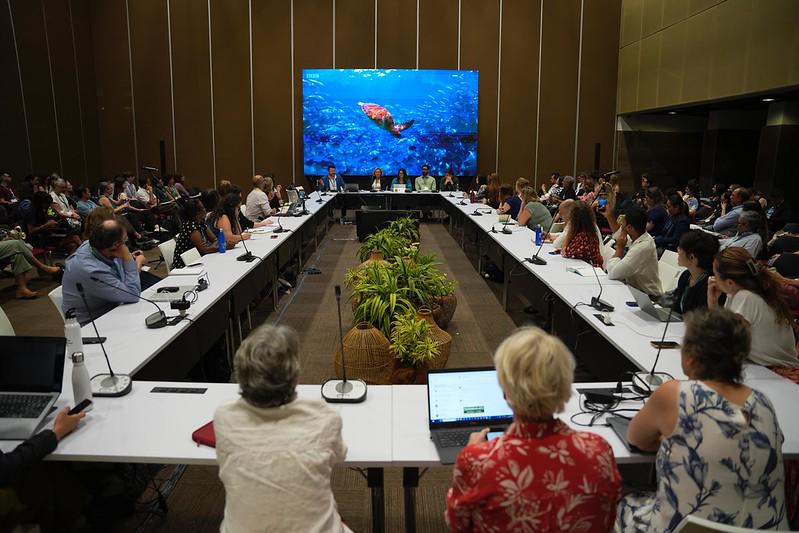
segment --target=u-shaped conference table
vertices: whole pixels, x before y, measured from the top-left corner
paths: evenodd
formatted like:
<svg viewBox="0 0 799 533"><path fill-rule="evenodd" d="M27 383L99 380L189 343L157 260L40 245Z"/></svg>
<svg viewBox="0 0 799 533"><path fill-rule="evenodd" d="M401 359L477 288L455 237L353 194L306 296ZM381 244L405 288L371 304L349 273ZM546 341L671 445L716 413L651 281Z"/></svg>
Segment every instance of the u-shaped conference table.
<svg viewBox="0 0 799 533"><path fill-rule="evenodd" d="M649 341L661 339L663 324L624 304L631 297L623 283L602 279L602 298L616 307L608 316L615 326L606 326L589 306L575 304L588 301L599 291L596 278L580 276L567 269L585 264L550 254L551 245L544 244L541 253L548 265L539 266L523 261L533 253L532 230L512 225L510 234L492 231L498 216L481 204L472 204L459 193L340 193L319 196L315 193L306 201L307 215L281 219L282 226L293 231L275 234L256 232L246 245L260 260L250 263L235 260L243 251L241 244L224 254L212 254L202 257L210 285L189 308L189 319L155 331L144 327L144 318L154 310L147 301L119 306L95 321L115 371L134 376L133 391L122 398L96 398L94 408L76 431L61 443L48 460L208 465L216 464L215 450L194 444L190 434L212 418L215 407L238 396L237 384L181 382L209 348L224 336L232 349L238 321L258 294L277 299L277 273L293 265L299 270L327 231L334 207L352 205L400 206L404 209L443 210L448 214L450 232L463 246L476 245L479 257L489 256L504 271L502 302L507 308L509 292L533 283L533 293L526 296L551 309L555 325L570 322L583 329L577 335L592 334L595 341L582 344L585 358L612 350L632 368L650 370L657 354ZM369 386L367 398L362 404L329 404L343 418L343 437L348 449L345 466L364 469L372 495L372 530L384 530L383 468L403 467L404 471L406 531L415 531L414 489L418 484L419 468L440 465L429 435L426 388L420 385ZM766 393L774 404L785 437L783 457L799 459L799 423L793 412L799 401L799 387L762 367L746 365L746 383ZM608 427L598 425L589 429L607 438L619 463L650 462L653 456L630 453ZM104 356L98 345L84 347L89 375L107 372ZM677 350L663 351L657 369L684 379ZM71 364L67 358L59 407L72 404ZM565 421L582 410L577 389L589 384L576 384L574 393L562 416ZM321 399L320 385L303 384L298 387L299 397ZM679 341L685 329L681 323L671 323L666 338ZM177 283L172 275L146 292ZM0 450L11 451L18 442L3 441ZM95 336L90 324L83 329L84 336ZM173 392L153 392L154 387L169 387ZM171 316L168 304L157 304ZM557 315L558 304L569 313ZM614 381L589 386L616 385ZM330 376L334 373L331 354Z"/></svg>

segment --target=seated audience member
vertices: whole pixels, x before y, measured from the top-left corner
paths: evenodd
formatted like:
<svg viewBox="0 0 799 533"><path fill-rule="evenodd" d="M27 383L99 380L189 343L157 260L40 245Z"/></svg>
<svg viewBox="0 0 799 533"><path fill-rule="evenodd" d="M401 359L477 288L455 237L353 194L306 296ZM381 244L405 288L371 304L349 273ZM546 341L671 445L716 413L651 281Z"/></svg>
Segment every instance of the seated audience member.
<svg viewBox="0 0 799 533"><path fill-rule="evenodd" d="M499 346L494 357L500 386L513 413L513 423L501 436L486 442L487 428L472 434L467 445L458 456L447 498L446 520L451 531L612 531L620 488L620 478L610 445L596 433L576 431L554 416L563 409L570 396L575 363L572 354L559 339L533 327L517 330Z"/></svg>
<svg viewBox="0 0 799 533"><path fill-rule="evenodd" d="M209 223L216 233L223 231L226 244L229 242L234 244L250 238L251 234L247 231L242 231L242 227L239 220L241 201L241 195L237 192L231 192L224 196L209 217Z"/></svg>
<svg viewBox="0 0 799 533"><path fill-rule="evenodd" d="M700 205L700 198L701 194L697 181L693 179L689 180L684 189L680 194L687 207L687 213L692 220Z"/></svg>
<svg viewBox="0 0 799 533"><path fill-rule="evenodd" d="M508 185L503 184L500 189L500 205L497 211L498 214L509 214L512 219L516 220L521 206L521 198L515 195L512 187Z"/></svg>
<svg viewBox="0 0 799 533"><path fill-rule="evenodd" d="M650 187L654 186L654 182L647 173L642 173L640 179L640 188L635 194L633 199L639 206L644 207L646 206L646 194Z"/></svg>
<svg viewBox="0 0 799 533"><path fill-rule="evenodd" d="M545 183L541 185L541 201L546 204L550 204L550 198L559 198L562 190L562 179L559 173L551 173L549 180L549 186Z"/></svg>
<svg viewBox="0 0 799 533"><path fill-rule="evenodd" d="M345 184L344 179L337 175L336 171L336 167L333 165L329 165L327 169L328 173L324 180L324 188L323 186L325 192L339 192L345 190Z"/></svg>
<svg viewBox="0 0 799 533"><path fill-rule="evenodd" d="M422 174L415 179L415 191L436 191L436 179L432 176L429 175L429 165L425 164L421 167Z"/></svg>
<svg viewBox="0 0 799 533"><path fill-rule="evenodd" d="M709 279L707 296L709 307L717 307L719 296L723 293L727 295L724 307L742 316L751 325L751 350L749 354L749 360L757 364L768 366L778 372L781 368L794 369L799 368L794 335L792 324L793 320L788 306L781 296L779 281L764 267L759 265L745 249L732 247L718 252L713 264L714 276Z"/></svg>
<svg viewBox="0 0 799 533"><path fill-rule="evenodd" d="M91 197L91 189L87 186L81 186L76 191L78 198L76 206L76 209L79 215L85 219L91 211L98 207L98 204L93 201Z"/></svg>
<svg viewBox="0 0 799 533"><path fill-rule="evenodd" d="M679 242L682 235L690 229L690 218L687 212L688 207L680 196L676 194L672 194L668 198L666 206L668 217L660 235L654 237L656 248L676 251Z"/></svg>
<svg viewBox="0 0 799 533"><path fill-rule="evenodd" d="M763 249L763 243L761 235L759 233L762 216L758 213L753 211L741 211L738 218L737 229L737 233L732 237L720 240L720 251L732 247L739 247L748 251L752 258L758 259Z"/></svg>
<svg viewBox="0 0 799 533"><path fill-rule="evenodd" d="M664 198L662 193L658 187L650 187L646 194L645 201L648 219L646 229L649 234L654 237L661 236L669 217L668 213L664 204Z"/></svg>
<svg viewBox="0 0 799 533"><path fill-rule="evenodd" d="M412 185L405 169L404 168L400 168L397 173L397 175L391 182L390 186L391 190L398 186L404 186L406 191L409 192L413 190Z"/></svg>
<svg viewBox="0 0 799 533"><path fill-rule="evenodd" d="M489 206L495 209L498 209L500 205L500 192L501 184L498 176L496 172L493 172L488 175L488 179L485 194L481 201L485 203Z"/></svg>
<svg viewBox="0 0 799 533"><path fill-rule="evenodd" d="M768 244L768 255L771 256L784 253L793 253L799 251L799 224L795 223L788 223L779 231L774 234Z"/></svg>
<svg viewBox="0 0 799 533"><path fill-rule="evenodd" d="M338 514L330 480L333 467L345 459L347 450L342 438L342 422L340 416L322 401L297 398L296 389L300 373L299 339L295 331L285 326L263 325L250 333L235 354L234 369L240 388L241 398L220 406L213 415L219 475L226 492L224 517L220 532L268 531L306 531L349 532Z"/></svg>
<svg viewBox="0 0 799 533"><path fill-rule="evenodd" d="M572 210L562 249L563 257L578 259L582 260L596 267L602 267L603 261L600 249L601 241L597 233L597 227L593 211L588 204L581 201L576 201Z"/></svg>
<svg viewBox="0 0 799 533"><path fill-rule="evenodd" d="M552 216L547 208L541 202L538 195L533 187L528 186L523 189L522 194L522 204L524 207L519 212L517 219L518 225L527 227L533 230L538 226L541 226L543 232L548 231L552 224Z"/></svg>
<svg viewBox="0 0 799 533"><path fill-rule="evenodd" d="M743 384L742 365L749 350L750 336L746 322L727 310L718 308L692 312L686 318L686 329L682 345L682 368L689 380L683 381L672 380L658 387L630 423L627 437L630 443L645 451L657 452L657 491L653 494L635 494L624 497L619 504L619 526L622 531L673 531L688 514L732 526L760 529L787 529L782 452L783 436L773 406L766 395Z"/></svg>
<svg viewBox="0 0 799 533"><path fill-rule="evenodd" d="M265 179L262 175L255 175L252 179L253 188L247 196L245 214L246 218L253 222L257 222L267 218L275 213L271 206L268 194L264 191Z"/></svg>
<svg viewBox="0 0 799 533"><path fill-rule="evenodd" d="M12 273L15 279L17 287L16 294L16 298L21 299L30 299L38 297L38 293L29 289L27 285L26 274L35 267L40 273L56 276L61 272L61 268L56 266L50 266L45 264L40 261L32 254L31 249L24 241L16 239L9 239L0 241L0 263L10 262Z"/></svg>
<svg viewBox="0 0 799 533"><path fill-rule="evenodd" d="M89 240L83 242L76 252L66 260L62 284L63 290L62 311L73 309L79 322L87 323L91 317L96 318L121 303L134 303L138 301L141 288L139 272L146 259L140 251L131 253L126 243L128 237L124 226L118 220L106 220L92 230ZM82 284L88 309L77 287L78 283ZM96 278L101 281L95 281L90 278Z"/></svg>
<svg viewBox="0 0 799 533"><path fill-rule="evenodd" d="M654 240L646 230L647 222L647 213L637 208L632 208L625 215L625 225L620 228L620 235L616 241L614 254L605 262L609 280L621 280L654 298L662 296L662 287L659 275L657 251ZM632 241L625 255L628 236Z"/></svg>
<svg viewBox="0 0 799 533"><path fill-rule="evenodd" d="M127 171L122 174L123 181L121 182L122 186L122 192L124 192L127 199L131 200L135 199L138 187L137 183L138 181L136 176L133 172Z"/></svg>
<svg viewBox="0 0 799 533"><path fill-rule="evenodd" d="M167 175L165 179L163 188L167 192L169 196L175 200L182 198L176 186L176 180L174 175Z"/></svg>
<svg viewBox="0 0 799 533"><path fill-rule="evenodd" d="M565 176L562 181L562 187L560 195L556 202L560 203L559 202L567 200L576 200L577 196L574 187L575 180L573 176Z"/></svg>
<svg viewBox="0 0 799 533"><path fill-rule="evenodd" d="M771 196L771 203L766 210L765 213L768 223L768 228L770 232L774 233L781 230L787 223L796 221L791 203L785 199L783 191L779 189L773 189Z"/></svg>
<svg viewBox="0 0 799 533"><path fill-rule="evenodd" d="M207 189L202 193L201 198L204 206L205 206L209 215L213 211L218 204L221 197L217 189Z"/></svg>
<svg viewBox="0 0 799 533"><path fill-rule="evenodd" d="M191 195L185 184L185 177L182 175L174 175L175 184L175 188L178 192L181 197L184 198L191 196Z"/></svg>
<svg viewBox="0 0 799 533"><path fill-rule="evenodd" d="M372 181L370 189L372 191L381 191L383 187L383 182L382 184L383 176L383 172L380 167L376 167L373 171L372 176Z"/></svg>
<svg viewBox="0 0 799 533"><path fill-rule="evenodd" d="M135 198L144 207L151 209L155 208L159 202L152 183L152 178L148 177L145 177L140 180L140 184L137 190Z"/></svg>
<svg viewBox="0 0 799 533"><path fill-rule="evenodd" d="M73 227L57 214L53 206L52 197L47 192L39 191L34 194L29 207L23 214L27 237L30 243L34 246L43 248L53 246L63 250L67 254L73 253L81 243L80 238L77 234L77 229Z"/></svg>
<svg viewBox="0 0 799 533"><path fill-rule="evenodd" d="M112 209L116 213L122 213L128 208L128 200L126 199L119 201L113 199L113 194L114 184L111 182L103 181L98 184L98 199L99 205Z"/></svg>
<svg viewBox="0 0 799 533"><path fill-rule="evenodd" d="M0 177L0 205L10 206L17 203L18 199L12 187L12 176L7 173L3 173Z"/></svg>
<svg viewBox="0 0 799 533"><path fill-rule="evenodd" d="M447 192L457 191L459 188L457 181L453 174L452 170L447 170L442 180L440 185L439 190Z"/></svg>
<svg viewBox="0 0 799 533"><path fill-rule="evenodd" d="M693 310L707 307L707 289L708 281L713 272L713 261L719 249L718 240L713 236L701 230L688 230L682 237L677 248L678 258L678 265L687 269L680 276L676 289L672 293L673 302L672 308L676 313L684 314Z"/></svg>
<svg viewBox="0 0 799 533"><path fill-rule="evenodd" d="M182 223L180 232L175 237L176 244L174 252L173 269L186 267L185 263L180 256L195 247L201 255L218 252L218 245L216 237L206 224L206 211L202 202L194 199L188 199L184 202L181 212ZM228 244L226 240L226 247L230 250L236 243Z"/></svg>
<svg viewBox="0 0 799 533"><path fill-rule="evenodd" d="M593 177L584 174L583 185L580 195L578 195L578 199L582 201L590 206L596 198L595 185L595 181Z"/></svg>
<svg viewBox="0 0 799 533"><path fill-rule="evenodd" d="M553 248L557 251L562 250L568 231L568 227L571 214L576 202L575 200L565 200L558 205L558 212L555 218L556 221L565 223L561 232L553 232L547 235L547 238L552 239Z"/></svg>
<svg viewBox="0 0 799 533"><path fill-rule="evenodd" d="M720 204L720 216L714 221L713 230L724 235L730 236L735 233L739 216L743 208L743 203L749 200L750 194L745 188L737 187L732 192L728 200L723 195Z"/></svg>
<svg viewBox="0 0 799 533"><path fill-rule="evenodd" d="M264 226L271 223L271 219L261 220L254 222L249 219L245 216L244 210L239 209L238 213L237 213L239 225L242 230L247 230ZM240 187L234 184L231 184L225 189L229 192L226 194L236 194L239 198L240 206L244 204Z"/></svg>
<svg viewBox="0 0 799 533"><path fill-rule="evenodd" d="M275 214L279 211L283 204L281 193L282 193L282 186L278 184L275 187L275 178L271 175L264 176L263 189L269 199L270 206Z"/></svg>
<svg viewBox="0 0 799 533"><path fill-rule="evenodd" d="M50 195L53 202L52 206L55 211L63 220L67 222L68 226L73 229L79 229L81 225L81 217L73 208L67 196L67 184L64 179L59 178L53 181L53 189Z"/></svg>

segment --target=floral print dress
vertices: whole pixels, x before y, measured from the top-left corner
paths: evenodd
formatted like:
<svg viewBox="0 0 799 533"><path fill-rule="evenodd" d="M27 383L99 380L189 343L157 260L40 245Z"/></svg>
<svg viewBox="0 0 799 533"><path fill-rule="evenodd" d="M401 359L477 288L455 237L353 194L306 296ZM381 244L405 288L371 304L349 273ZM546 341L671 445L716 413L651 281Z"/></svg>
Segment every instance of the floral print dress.
<svg viewBox="0 0 799 533"><path fill-rule="evenodd" d="M781 448L784 440L772 404L764 394L753 390L744 406L735 405L700 381L680 382L678 422L673 434L662 440L656 459L658 489L656 494L633 494L622 499L619 506L619 525L622 531L668 532L674 530L688 514L725 524L756 529L787 529L784 495L784 478Z"/></svg>
<svg viewBox="0 0 799 533"><path fill-rule="evenodd" d="M459 455L453 473L453 482L447 496L446 519L451 531L513 532L555 531L604 532L612 529L620 487L620 478L610 445L597 434L574 431L558 419L540 423L514 423L498 438L464 448Z"/></svg>

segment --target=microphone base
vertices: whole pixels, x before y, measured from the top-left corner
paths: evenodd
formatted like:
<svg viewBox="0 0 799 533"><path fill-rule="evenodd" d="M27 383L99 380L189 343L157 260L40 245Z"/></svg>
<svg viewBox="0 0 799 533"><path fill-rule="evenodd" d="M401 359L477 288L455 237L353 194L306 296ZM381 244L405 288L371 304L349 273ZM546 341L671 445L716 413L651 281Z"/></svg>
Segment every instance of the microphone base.
<svg viewBox="0 0 799 533"><path fill-rule="evenodd" d="M504 226L501 233L506 234L512 234L513 232L509 228L505 227Z"/></svg>
<svg viewBox="0 0 799 533"><path fill-rule="evenodd" d="M254 261L258 258L256 257L250 253L246 253L237 257L237 261L252 262Z"/></svg>
<svg viewBox="0 0 799 533"><path fill-rule="evenodd" d="M634 374L633 374L631 383L634 390L640 394L648 395L665 382L664 378L671 378L667 374L655 372L639 372Z"/></svg>
<svg viewBox="0 0 799 533"><path fill-rule="evenodd" d="M119 374L98 374L91 378L90 383L92 395L95 397L119 397L124 396L131 392L132 388L132 380L129 375Z"/></svg>
<svg viewBox="0 0 799 533"><path fill-rule="evenodd" d="M472 213L471 212L471 216L482 216L482 214L476 211Z"/></svg>
<svg viewBox="0 0 799 533"><path fill-rule="evenodd" d="M542 266L547 265L547 261L537 255L533 256L524 260L524 261L536 265Z"/></svg>
<svg viewBox="0 0 799 533"><path fill-rule="evenodd" d="M610 304L596 297L592 297L591 302L591 307L601 312L613 312L615 308Z"/></svg>
<svg viewBox="0 0 799 533"><path fill-rule="evenodd" d="M145 322L146 327L150 329L156 329L164 327L167 325L167 317L163 311L159 311L150 315L146 317Z"/></svg>
<svg viewBox="0 0 799 533"><path fill-rule="evenodd" d="M367 393L367 387L365 381L358 379L350 379L345 381L341 379L329 379L322 384L321 389L322 398L329 403L360 403L365 400Z"/></svg>

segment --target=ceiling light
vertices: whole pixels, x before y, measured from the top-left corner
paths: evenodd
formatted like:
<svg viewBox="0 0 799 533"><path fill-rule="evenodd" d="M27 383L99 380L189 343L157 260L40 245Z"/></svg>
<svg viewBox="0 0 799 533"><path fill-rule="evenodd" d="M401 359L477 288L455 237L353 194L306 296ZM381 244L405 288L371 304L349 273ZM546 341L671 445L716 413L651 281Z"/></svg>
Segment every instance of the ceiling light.
<svg viewBox="0 0 799 533"><path fill-rule="evenodd" d="M675 111L669 111L668 114L671 115L675 115L678 113Z"/></svg>
<svg viewBox="0 0 799 533"><path fill-rule="evenodd" d="M768 97L760 99L763 102L771 102L775 101L775 98Z"/></svg>

